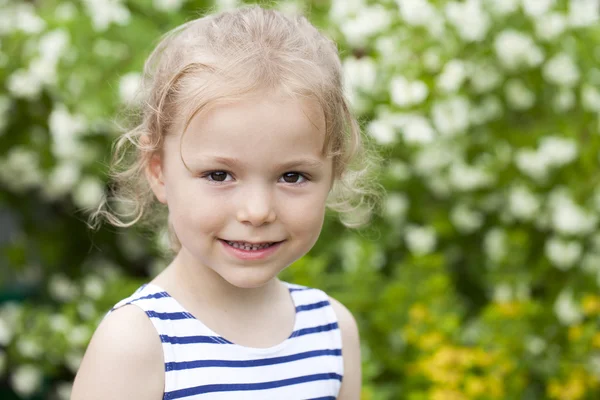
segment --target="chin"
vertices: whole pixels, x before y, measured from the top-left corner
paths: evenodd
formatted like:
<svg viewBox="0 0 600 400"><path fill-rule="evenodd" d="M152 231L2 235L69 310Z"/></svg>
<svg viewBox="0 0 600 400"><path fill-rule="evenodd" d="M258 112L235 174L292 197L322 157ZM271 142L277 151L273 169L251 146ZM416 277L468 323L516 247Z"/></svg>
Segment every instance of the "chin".
<svg viewBox="0 0 600 400"><path fill-rule="evenodd" d="M243 289L252 289L261 287L265 285L271 281L278 275L268 274L261 271L248 271L244 273L234 274L229 276L225 276L221 275L221 277L231 285L238 288Z"/></svg>

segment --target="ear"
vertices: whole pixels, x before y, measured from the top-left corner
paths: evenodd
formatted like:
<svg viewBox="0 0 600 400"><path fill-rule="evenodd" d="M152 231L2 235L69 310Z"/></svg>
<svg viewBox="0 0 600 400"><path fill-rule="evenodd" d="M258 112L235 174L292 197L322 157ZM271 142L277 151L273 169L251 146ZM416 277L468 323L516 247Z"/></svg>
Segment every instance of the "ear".
<svg viewBox="0 0 600 400"><path fill-rule="evenodd" d="M146 177L151 188L155 196L160 203L166 204L167 200L166 195L166 186L164 180L163 166L162 160L160 154L156 153L151 156L150 160L146 169Z"/></svg>

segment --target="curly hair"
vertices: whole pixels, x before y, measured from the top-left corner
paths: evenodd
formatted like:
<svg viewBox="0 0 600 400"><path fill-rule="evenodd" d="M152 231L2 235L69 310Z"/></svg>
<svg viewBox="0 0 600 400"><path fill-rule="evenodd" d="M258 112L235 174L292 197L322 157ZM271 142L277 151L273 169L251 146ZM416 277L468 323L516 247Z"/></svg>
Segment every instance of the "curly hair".
<svg viewBox="0 0 600 400"><path fill-rule="evenodd" d="M352 113L344 93L341 64L335 43L323 35L303 16L291 17L277 11L254 6L206 16L183 24L165 35L146 61L143 74L138 124L121 135L115 143L111 168L112 187L110 195L92 215L90 221L96 227L102 218L115 226L128 227L138 223L165 224L166 208L155 199L145 175L151 157L161 151L165 136L180 133L181 126L185 129L193 117L219 104L236 101L259 91L278 90L290 96L315 99L322 110L325 122L325 154L332 157L335 180L327 203L328 207L338 212L341 220L347 226L355 227L367 222L377 201L378 188L370 173L374 164L374 153L366 150L359 123ZM177 251L180 246L172 230L170 234L172 250Z"/></svg>

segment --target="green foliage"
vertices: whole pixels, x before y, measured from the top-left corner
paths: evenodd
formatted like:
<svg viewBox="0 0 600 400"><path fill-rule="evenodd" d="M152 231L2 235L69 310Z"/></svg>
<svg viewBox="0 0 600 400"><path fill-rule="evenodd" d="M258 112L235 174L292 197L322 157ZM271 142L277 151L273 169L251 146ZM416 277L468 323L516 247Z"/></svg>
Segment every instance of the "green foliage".
<svg viewBox="0 0 600 400"><path fill-rule="evenodd" d="M364 379L363 399L592 399L600 396L600 188L600 26L596 1L581 0L428 0L309 0L260 3L305 12L314 23L338 42L344 63L348 95L366 130L386 158L380 178L388 193L383 210L363 232L345 230L333 217L327 219L321 238L311 253L281 274L283 279L324 289L352 310L361 329ZM240 3L236 1L153 0L77 1L44 0L35 2L0 0L0 203L0 383L23 399L33 395L65 398L92 331L109 308L165 266L163 239L139 230L119 231L107 227L90 233L84 221L104 194L108 154L124 107L132 102L144 59L165 31L201 14Z"/></svg>

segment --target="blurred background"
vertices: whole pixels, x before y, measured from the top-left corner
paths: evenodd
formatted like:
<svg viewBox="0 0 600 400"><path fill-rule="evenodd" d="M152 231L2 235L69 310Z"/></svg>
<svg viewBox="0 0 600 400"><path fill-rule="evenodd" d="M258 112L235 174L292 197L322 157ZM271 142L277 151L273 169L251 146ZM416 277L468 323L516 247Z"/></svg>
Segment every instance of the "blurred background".
<svg viewBox="0 0 600 400"><path fill-rule="evenodd" d="M316 248L281 275L283 279L324 289L348 306L361 327L364 380L363 400L406 399L600 399L600 12L597 0L291 0L259 3L291 13L301 12L338 43L346 75L346 90L366 134L373 139L385 159L378 177L388 193L380 213L369 227L356 232L345 228L331 214ZM162 33L207 11L232 8L252 2L184 0L0 0L0 399L68 399L72 380L94 329L109 308L167 265L165 235L135 229L121 230L105 226L96 232L86 228L86 218L105 193L109 153L125 108L133 106L143 63Z"/></svg>

